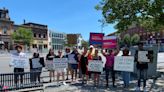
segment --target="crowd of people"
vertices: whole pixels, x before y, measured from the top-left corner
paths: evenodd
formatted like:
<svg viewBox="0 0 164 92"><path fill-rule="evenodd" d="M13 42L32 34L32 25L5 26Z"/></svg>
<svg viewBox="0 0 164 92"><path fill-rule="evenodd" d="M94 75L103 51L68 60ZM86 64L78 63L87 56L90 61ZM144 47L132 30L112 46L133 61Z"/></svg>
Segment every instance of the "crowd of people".
<svg viewBox="0 0 164 92"><path fill-rule="evenodd" d="M66 86L66 80L69 80L69 76L71 73L71 80L73 81L79 79L77 78L81 78L82 82L83 85L89 83L87 82L91 80L91 75L95 76L93 78L94 84L95 86L99 86L99 84L100 76L101 72L96 72L88 71L88 65L91 60L100 60L98 61L102 62L102 57L100 56L100 52L106 59L105 65L103 70L105 71L106 85L107 89L109 86L109 75L111 75L112 79L112 86L114 87L118 86L115 83L115 76L116 72L114 69L114 57L120 52L120 48L117 47L116 49L108 49L104 51L105 50L95 48L92 45L88 48L84 48L82 52L83 53L78 53L78 50L75 48L73 48L72 53L70 48L66 48L65 50L65 54L60 51L58 51L58 54L55 54L53 49L50 49L48 54L47 54L45 59L40 59L40 61L44 61L45 63L42 63L43 67L45 67L46 61L48 60L52 60L55 58L68 58L69 53L70 54L74 54L74 59L75 59L77 63L75 64L69 64L68 62L68 67L65 71L65 69L61 70L48 69L49 73L50 80L48 81L51 82L55 81L59 82L60 78L61 75L62 77L62 81ZM139 91L140 89L141 79L143 79L144 84L143 86L145 91L146 89L146 84L147 76L148 64L147 62L143 63L139 62L137 58L138 55L136 53L135 57L135 61L137 62L136 66L138 71L138 85L136 89L137 90ZM130 84L131 74L132 73L124 71L123 73L122 71L122 78L124 83L124 87L127 88L128 88ZM35 77L30 80L35 82L38 78L39 83L40 81L40 76L42 71L42 67L38 68L33 68L31 64L30 62L30 70L31 72L40 71L36 74L31 76L33 77ZM126 47L121 51L123 52L122 56L130 56L129 51L130 50ZM23 83L23 75L19 74L21 75L16 74L14 78L15 78L15 82L17 85L18 77L20 76L21 83ZM20 46L16 46L17 52L18 53L14 55L25 55L20 51L22 51L22 47ZM22 68L14 68L14 73L24 72L24 69ZM143 45L144 44L140 43L138 45L138 51L142 51L143 49ZM35 52L32 58L38 58L40 57L38 52ZM28 60L31 62L31 59ZM66 74L66 79L65 77Z"/></svg>

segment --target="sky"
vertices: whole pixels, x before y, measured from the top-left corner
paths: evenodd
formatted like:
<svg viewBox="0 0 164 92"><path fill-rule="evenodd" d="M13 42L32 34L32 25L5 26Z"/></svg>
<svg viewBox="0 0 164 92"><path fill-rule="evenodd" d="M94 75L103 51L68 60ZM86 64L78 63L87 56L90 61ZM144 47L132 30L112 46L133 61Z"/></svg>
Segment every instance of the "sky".
<svg viewBox="0 0 164 92"><path fill-rule="evenodd" d="M101 1L99 0L0 0L0 7L1 9L4 7L9 10L9 15L12 21L14 21L15 24L23 24L23 21L25 18L26 22L31 22L48 25L48 28L55 31L59 32L70 33L80 33L85 40L88 40L89 38L89 33L92 32L96 32L100 33L101 31L101 23L97 21L103 18L101 11L97 11L94 7ZM114 28L114 24L108 24L104 29L103 31L105 34L106 35L115 31L116 31Z"/></svg>

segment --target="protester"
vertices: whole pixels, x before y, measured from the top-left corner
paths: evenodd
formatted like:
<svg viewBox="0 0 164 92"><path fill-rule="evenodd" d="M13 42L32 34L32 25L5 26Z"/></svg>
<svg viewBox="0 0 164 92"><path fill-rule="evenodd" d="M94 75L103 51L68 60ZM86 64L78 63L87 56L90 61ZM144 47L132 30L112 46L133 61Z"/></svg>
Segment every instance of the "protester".
<svg viewBox="0 0 164 92"><path fill-rule="evenodd" d="M53 60L55 57L54 50L52 49L50 49L48 55L47 53L46 60L48 60L53 61ZM54 82L55 80L55 71L52 67L52 69L49 69L50 82L52 81L52 77Z"/></svg>
<svg viewBox="0 0 164 92"><path fill-rule="evenodd" d="M96 86L97 85L98 87L99 83L99 79L101 72L92 72L94 75L94 85ZM100 60L101 63L102 58L101 60L101 56L98 55L98 48L97 50L96 48L95 53L93 57L93 60ZM103 63L103 62L102 61L102 63Z"/></svg>
<svg viewBox="0 0 164 92"><path fill-rule="evenodd" d="M130 76L130 72L124 71L123 70L122 75L124 83L124 88L129 87ZM123 51L123 55L121 56L129 56L129 49L128 48L124 48Z"/></svg>
<svg viewBox="0 0 164 92"><path fill-rule="evenodd" d="M94 48L91 44L89 51L88 53L87 51L88 64L89 62L89 60L93 60L93 53L92 55L93 51L93 47ZM91 79L91 72L88 71L88 67L87 69L86 74L87 81L90 77Z"/></svg>
<svg viewBox="0 0 164 92"><path fill-rule="evenodd" d="M144 51L143 44L144 43L139 43L138 46L138 51L136 51L136 55L135 56L137 63L136 68L137 66L138 75L137 73L138 77L138 84L136 90L136 91L140 91L141 79L143 79L143 86L144 92L146 91L146 84L147 76L148 64L149 63L145 62L138 61L138 52L140 51Z"/></svg>
<svg viewBox="0 0 164 92"><path fill-rule="evenodd" d="M80 62L80 66L82 73L82 84L84 84L84 78L86 74L87 69L88 59L86 55L87 54L87 50L88 49L84 48L84 51L82 55L81 54Z"/></svg>
<svg viewBox="0 0 164 92"><path fill-rule="evenodd" d="M71 70L72 80L73 82L74 76L75 74L75 81L77 79L77 75L78 63L78 52L76 48L73 48L73 52L70 54L74 55L74 58L76 62L76 64L71 64Z"/></svg>
<svg viewBox="0 0 164 92"><path fill-rule="evenodd" d="M39 83L42 81L40 81L40 77L42 69L42 67L46 66L44 64L44 58L40 58L39 53L34 52L36 53L33 54L33 58L29 59L30 63L30 67L31 77L30 75L31 79L30 77L32 84L33 82L36 83L37 82L37 78ZM38 63L41 65L35 68L34 66L33 68L33 63L31 62L35 62L31 60L35 60L33 59L38 59Z"/></svg>
<svg viewBox="0 0 164 92"><path fill-rule="evenodd" d="M102 51L102 53L106 58L105 68L106 78L106 87L108 87L109 79L109 72L111 72L112 80L113 87L117 87L115 85L115 77L114 64L114 56L116 56L119 52L118 48L116 51L112 50L109 50L109 53L107 54Z"/></svg>
<svg viewBox="0 0 164 92"><path fill-rule="evenodd" d="M19 75L20 77L20 83L23 84L23 77L24 73L23 75L24 71L24 68L18 68L14 67L14 82L16 85L16 87L19 81ZM18 51L15 53L13 53L13 55L22 57L26 57L26 54L22 52L22 47L19 45L18 45L14 48ZM12 66L12 64L9 65Z"/></svg>
<svg viewBox="0 0 164 92"><path fill-rule="evenodd" d="M64 85L66 85L65 80L65 75L64 71L66 70L62 69L59 69L61 70L57 70L57 83L59 83L59 78L61 74L62 76L62 80ZM58 51L58 55L54 58L65 58L62 56L62 52L60 51Z"/></svg>
<svg viewBox="0 0 164 92"><path fill-rule="evenodd" d="M66 80L69 80L68 75L69 77L69 73L71 72L71 66L68 62L67 74L67 76ZM65 50L66 55L64 57L68 59L68 55L70 54L70 50L71 49L67 48Z"/></svg>

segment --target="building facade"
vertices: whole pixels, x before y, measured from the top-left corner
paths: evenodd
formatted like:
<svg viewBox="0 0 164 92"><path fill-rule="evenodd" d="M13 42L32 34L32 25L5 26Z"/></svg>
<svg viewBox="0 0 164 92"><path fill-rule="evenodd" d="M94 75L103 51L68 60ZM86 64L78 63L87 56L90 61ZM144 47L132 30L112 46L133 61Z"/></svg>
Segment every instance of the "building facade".
<svg viewBox="0 0 164 92"><path fill-rule="evenodd" d="M82 34L67 34L67 45L75 46L76 47L80 49L82 48L82 43L83 39L81 35Z"/></svg>
<svg viewBox="0 0 164 92"><path fill-rule="evenodd" d="M13 26L14 22L10 20L9 13L9 11L8 10L4 8L5 9L0 9L0 49L12 49L12 42L11 35L13 30Z"/></svg>
<svg viewBox="0 0 164 92"><path fill-rule="evenodd" d="M43 51L48 49L48 29L47 25L40 24L34 23L30 23L32 22L28 23L24 23L23 26L25 26L31 29L33 33L33 39L34 37L32 44L31 42L31 47L29 48L33 49L37 48L39 51Z"/></svg>
<svg viewBox="0 0 164 92"><path fill-rule="evenodd" d="M65 48L66 38L66 34L61 32L57 32L50 30L49 31L49 50L51 48L55 50L63 50Z"/></svg>

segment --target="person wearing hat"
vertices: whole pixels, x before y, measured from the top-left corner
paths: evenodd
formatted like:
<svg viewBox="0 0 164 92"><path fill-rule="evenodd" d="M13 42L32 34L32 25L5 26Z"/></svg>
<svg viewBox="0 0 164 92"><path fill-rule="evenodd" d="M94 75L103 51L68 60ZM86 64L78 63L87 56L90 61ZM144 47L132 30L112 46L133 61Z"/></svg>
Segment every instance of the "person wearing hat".
<svg viewBox="0 0 164 92"><path fill-rule="evenodd" d="M24 68L20 68L14 67L14 82L16 85L17 86L19 79L19 75L20 77L20 83L23 84L23 76ZM22 46L18 45L14 48L16 49L16 53L13 53L14 56L17 56L26 57L25 53L22 52ZM10 63L10 67L14 65Z"/></svg>

